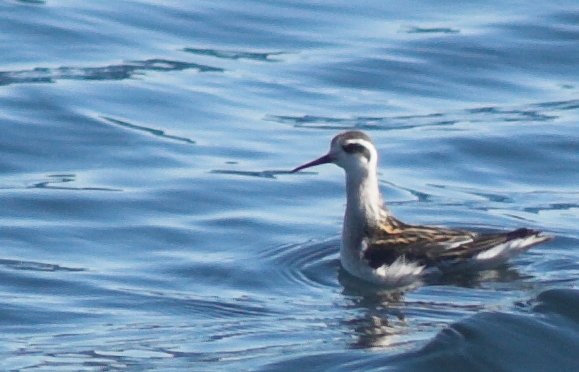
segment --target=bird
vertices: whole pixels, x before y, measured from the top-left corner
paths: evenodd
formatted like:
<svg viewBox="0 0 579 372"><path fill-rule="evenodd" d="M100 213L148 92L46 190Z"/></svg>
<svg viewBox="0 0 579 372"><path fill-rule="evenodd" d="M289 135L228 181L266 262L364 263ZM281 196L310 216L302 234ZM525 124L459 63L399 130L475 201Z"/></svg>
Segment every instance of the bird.
<svg viewBox="0 0 579 372"><path fill-rule="evenodd" d="M540 231L527 228L520 228L510 231L480 232L442 227L409 224L396 219L384 204L380 191L377 173L378 167L378 152L370 137L363 132L353 130L338 134L332 139L329 152L317 159L301 165L289 172L294 173L307 168L332 163L344 169L346 178L346 206L343 223L340 256L341 265L348 273L367 282L388 287L401 287L411 285L430 275L461 271L477 271L491 269L500 265L516 255L526 251L533 246L549 240L553 237Z"/></svg>

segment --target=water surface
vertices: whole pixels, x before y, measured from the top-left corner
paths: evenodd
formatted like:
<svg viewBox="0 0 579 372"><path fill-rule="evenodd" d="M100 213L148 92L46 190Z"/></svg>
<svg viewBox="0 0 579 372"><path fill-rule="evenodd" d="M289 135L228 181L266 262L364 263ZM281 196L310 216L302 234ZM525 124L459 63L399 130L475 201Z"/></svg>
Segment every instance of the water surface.
<svg viewBox="0 0 579 372"><path fill-rule="evenodd" d="M0 2L0 150L0 323L0 365L3 370L230 369L270 370L308 368L343 370L390 368L396 370L513 370L578 369L574 351L578 343L579 209L579 8L573 0L531 4L524 2L432 2L330 1L313 4L309 1L200 1L60 2L47 0ZM405 293L380 291L353 280L339 268L338 247L345 198L342 171L332 165L295 175L286 171L324 153L337 131L362 128L372 136L381 155L380 182L390 209L404 221L460 227L511 229L523 226L544 230L557 237L495 270L447 277Z"/></svg>

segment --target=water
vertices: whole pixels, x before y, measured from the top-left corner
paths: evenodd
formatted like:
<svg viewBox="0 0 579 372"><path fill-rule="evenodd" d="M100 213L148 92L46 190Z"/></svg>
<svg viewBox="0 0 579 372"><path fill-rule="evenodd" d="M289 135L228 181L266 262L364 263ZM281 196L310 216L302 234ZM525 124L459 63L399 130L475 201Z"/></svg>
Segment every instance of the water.
<svg viewBox="0 0 579 372"><path fill-rule="evenodd" d="M163 1L46 1L0 2L0 174L0 324L0 368L49 370L182 369L194 370L357 369L430 370L434 369L515 370L577 369L579 278L579 8L576 2L457 2L305 1ZM326 152L331 136L349 127L363 129L373 137L381 154L380 178L385 198L396 215L409 222L488 228L538 227L556 236L555 240L514 259L509 266L470 275L454 275L405 293L385 293L353 280L340 269L337 252L344 204L343 174L337 167L326 166L309 173L291 175L283 172Z"/></svg>

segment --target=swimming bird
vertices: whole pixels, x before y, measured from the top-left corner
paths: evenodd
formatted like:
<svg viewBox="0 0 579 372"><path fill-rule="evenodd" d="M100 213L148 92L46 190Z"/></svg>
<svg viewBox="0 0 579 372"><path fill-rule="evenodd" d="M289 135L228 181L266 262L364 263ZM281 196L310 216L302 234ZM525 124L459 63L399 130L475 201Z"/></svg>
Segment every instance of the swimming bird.
<svg viewBox="0 0 579 372"><path fill-rule="evenodd" d="M496 267L533 246L552 238L536 230L521 228L507 232L481 233L467 230L407 224L394 217L384 205L377 179L378 153L371 139L362 131L348 131L337 135L332 139L330 149L326 155L297 167L290 172L294 173L303 169L329 163L333 163L345 170L347 198L342 234L342 244L340 250L340 261L345 270L354 276L376 284L391 287L406 286L418 281L428 274L465 270L474 271Z"/></svg>

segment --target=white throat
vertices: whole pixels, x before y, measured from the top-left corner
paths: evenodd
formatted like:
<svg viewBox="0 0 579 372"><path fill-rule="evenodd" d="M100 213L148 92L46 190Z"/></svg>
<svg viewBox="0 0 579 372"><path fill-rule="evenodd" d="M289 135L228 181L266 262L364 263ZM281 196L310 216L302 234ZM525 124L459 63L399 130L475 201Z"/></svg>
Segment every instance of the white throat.
<svg viewBox="0 0 579 372"><path fill-rule="evenodd" d="M366 167L361 167L353 169L349 169L346 173L347 203L344 220L342 239L342 244L343 254L353 255L357 255L369 228L376 227L384 217L386 212L383 208L382 200L379 188L375 163L371 163Z"/></svg>
<svg viewBox="0 0 579 372"><path fill-rule="evenodd" d="M377 226L383 216L382 200L380 192L375 167L370 167L363 169L357 169L346 173L347 202L346 211L346 219L349 224L360 225L364 225L359 227Z"/></svg>

